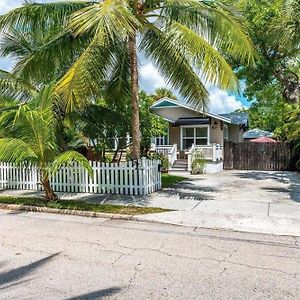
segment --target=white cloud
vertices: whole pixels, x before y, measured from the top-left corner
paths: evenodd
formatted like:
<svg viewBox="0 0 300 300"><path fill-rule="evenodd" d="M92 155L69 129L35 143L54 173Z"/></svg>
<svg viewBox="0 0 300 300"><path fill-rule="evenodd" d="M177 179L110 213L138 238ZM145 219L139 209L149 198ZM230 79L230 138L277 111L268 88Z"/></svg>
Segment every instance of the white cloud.
<svg viewBox="0 0 300 300"><path fill-rule="evenodd" d="M151 63L147 63L143 65L142 65L140 69L141 84L142 88L143 89L147 92L151 93L152 92L156 89L162 87L166 87L166 83L164 79L160 74L157 68Z"/></svg>
<svg viewBox="0 0 300 300"><path fill-rule="evenodd" d="M3 14L9 11L10 10L15 8L21 5L24 2L21 0L13 0L15 1L9 0L1 0L0 7L0 14Z"/></svg>
<svg viewBox="0 0 300 300"><path fill-rule="evenodd" d="M235 111L235 110L243 108L243 107L242 103L238 100L237 100L235 96L229 95L228 92L215 88L214 88L210 90L210 96L209 111L213 113L229 113Z"/></svg>

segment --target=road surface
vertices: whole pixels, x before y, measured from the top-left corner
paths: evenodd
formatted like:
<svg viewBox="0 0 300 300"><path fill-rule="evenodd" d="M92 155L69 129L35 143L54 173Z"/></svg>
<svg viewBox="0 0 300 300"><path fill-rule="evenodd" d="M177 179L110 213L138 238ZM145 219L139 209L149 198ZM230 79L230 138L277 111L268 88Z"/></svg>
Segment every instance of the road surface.
<svg viewBox="0 0 300 300"><path fill-rule="evenodd" d="M0 299L161 299L300 299L300 239L292 236L284 237L202 229L198 228L104 219L98 219L37 213L29 213L13 212L0 210Z"/></svg>

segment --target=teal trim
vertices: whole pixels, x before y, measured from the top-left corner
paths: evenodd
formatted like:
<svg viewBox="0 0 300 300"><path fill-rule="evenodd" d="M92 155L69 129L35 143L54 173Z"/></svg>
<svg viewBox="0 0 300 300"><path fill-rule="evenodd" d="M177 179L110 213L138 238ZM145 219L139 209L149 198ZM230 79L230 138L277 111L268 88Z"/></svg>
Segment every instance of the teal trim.
<svg viewBox="0 0 300 300"><path fill-rule="evenodd" d="M162 101L162 102L153 106L153 108L168 107L178 107L178 105L168 101Z"/></svg>

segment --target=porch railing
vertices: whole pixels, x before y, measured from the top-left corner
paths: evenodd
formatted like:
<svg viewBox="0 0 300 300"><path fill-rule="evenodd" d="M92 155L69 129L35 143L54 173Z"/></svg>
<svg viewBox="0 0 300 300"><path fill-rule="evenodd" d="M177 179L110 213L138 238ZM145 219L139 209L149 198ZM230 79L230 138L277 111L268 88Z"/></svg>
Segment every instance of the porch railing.
<svg viewBox="0 0 300 300"><path fill-rule="evenodd" d="M213 145L205 146L198 146L192 145L191 149L186 153L188 157L188 170L191 171L192 167L193 157L195 152L197 151L201 151L203 154L205 160L215 162L224 160L223 159L223 146L219 144L211 144Z"/></svg>
<svg viewBox="0 0 300 300"><path fill-rule="evenodd" d="M156 146L155 149L156 152L162 154L168 158L169 163L169 167L172 167L174 163L177 159L177 151L178 149L177 144L173 144L175 145Z"/></svg>

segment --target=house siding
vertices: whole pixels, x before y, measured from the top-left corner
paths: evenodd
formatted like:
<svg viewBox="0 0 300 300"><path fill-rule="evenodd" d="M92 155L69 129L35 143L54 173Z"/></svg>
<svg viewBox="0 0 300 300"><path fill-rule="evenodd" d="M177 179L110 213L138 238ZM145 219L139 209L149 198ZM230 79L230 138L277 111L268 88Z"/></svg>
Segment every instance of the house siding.
<svg viewBox="0 0 300 300"><path fill-rule="evenodd" d="M224 141L224 134L222 121L212 118L211 122L210 135L210 142L211 144L215 143L218 144L223 145Z"/></svg>
<svg viewBox="0 0 300 300"><path fill-rule="evenodd" d="M171 124L169 124L169 144L174 145L172 144L177 144L178 146L179 148L180 146L180 129L179 125L178 127L173 127L173 125Z"/></svg>
<svg viewBox="0 0 300 300"><path fill-rule="evenodd" d="M239 129L239 126L235 125L228 125L228 140L235 143L239 143L243 141L243 134L242 130Z"/></svg>

